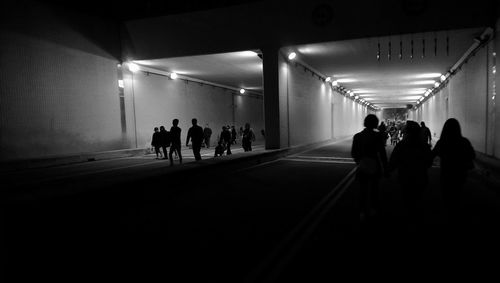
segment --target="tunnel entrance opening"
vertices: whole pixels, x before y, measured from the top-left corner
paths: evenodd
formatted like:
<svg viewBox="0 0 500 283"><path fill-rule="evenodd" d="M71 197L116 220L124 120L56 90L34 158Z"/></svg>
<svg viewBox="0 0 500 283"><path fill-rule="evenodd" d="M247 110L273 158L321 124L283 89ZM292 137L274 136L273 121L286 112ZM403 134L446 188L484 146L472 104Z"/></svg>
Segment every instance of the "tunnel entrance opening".
<svg viewBox="0 0 500 283"><path fill-rule="evenodd" d="M173 119L179 119L179 126L182 130L181 135L181 142L185 141L188 130L191 126L191 119L196 118L200 127L209 127L212 131L211 142L214 147L224 126L234 127L237 133L235 143L241 145L240 133L248 122L255 133L256 139L255 144L262 144L264 137L261 133L264 128L262 66L262 53L258 50L242 51L216 54L134 61L136 71L128 71L128 91L132 94L134 99L138 146L149 146L153 127L165 126L169 130Z"/></svg>

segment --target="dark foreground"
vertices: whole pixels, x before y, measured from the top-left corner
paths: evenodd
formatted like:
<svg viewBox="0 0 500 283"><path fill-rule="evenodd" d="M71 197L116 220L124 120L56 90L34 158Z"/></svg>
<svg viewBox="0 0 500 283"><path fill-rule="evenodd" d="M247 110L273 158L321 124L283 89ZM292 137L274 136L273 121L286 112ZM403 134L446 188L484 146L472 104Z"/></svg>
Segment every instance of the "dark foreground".
<svg viewBox="0 0 500 283"><path fill-rule="evenodd" d="M430 168L430 184L425 190L419 219L415 222L409 221L405 214L395 176L382 180L382 209L376 217L360 222L357 204L357 183L352 180L355 166L349 157L350 139L263 164L208 166L198 170L159 174L146 174L146 178L130 178L131 174L141 175L140 170L148 170L147 166L104 174L86 174L70 179L59 179L29 186L29 191L46 190L50 195L6 193L3 214L5 282L54 280L117 281L226 282L328 282L348 276L349 281L362 277L407 280L427 277L432 272L445 279L475 272L476 279L498 269L500 237L499 188L492 187L472 172L463 195L460 215L450 219L442 209L439 190L439 167ZM79 185L84 187L70 194L56 193ZM107 182L112 178L122 178L127 182Z"/></svg>

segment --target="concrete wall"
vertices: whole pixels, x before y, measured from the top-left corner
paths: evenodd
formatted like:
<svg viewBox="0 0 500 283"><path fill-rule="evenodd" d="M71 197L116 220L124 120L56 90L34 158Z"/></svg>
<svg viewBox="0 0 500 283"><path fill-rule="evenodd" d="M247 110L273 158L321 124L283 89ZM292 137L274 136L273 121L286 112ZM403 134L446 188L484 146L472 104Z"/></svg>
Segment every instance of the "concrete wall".
<svg viewBox="0 0 500 283"><path fill-rule="evenodd" d="M131 107L135 106L136 124L133 120L133 116L127 123L129 132L133 133L137 126L137 147L144 147L149 146L154 127L164 126L169 130L172 125L172 120L177 118L182 131L181 139L184 145L188 129L192 126L191 119L196 117L200 126L204 127L207 122L213 131L212 141L214 141L220 133L223 125L235 125L237 130L247 122L250 123L256 134L257 142L263 141L259 130L264 129L263 106L262 98L238 94L234 91L195 82L188 82L179 79L172 80L164 76L139 72L134 74L127 72L124 77L125 81L125 97L136 100L126 103ZM134 112L132 108L128 111Z"/></svg>
<svg viewBox="0 0 500 283"><path fill-rule="evenodd" d="M455 118L461 123L462 134L470 140L475 150L500 159L500 130L498 126L500 122L499 107L495 105L496 87L499 81L498 76L494 71L496 60L495 53L499 55L498 28L496 38L480 49L470 58L466 62L440 91L428 100L412 114L412 118L419 121L423 120L428 124L435 138L439 138L444 122L449 118Z"/></svg>
<svg viewBox="0 0 500 283"><path fill-rule="evenodd" d="M80 152L101 151L129 147L126 138L122 133L119 91L117 81L117 57L120 53L119 42L119 35L113 24L96 19L83 19L78 16L48 8L35 3L27 4L20 0L19 7L10 7L9 11L3 9L0 36L0 160L40 157Z"/></svg>
<svg viewBox="0 0 500 283"><path fill-rule="evenodd" d="M368 112L367 108L332 90L329 84L320 79L309 71L304 69L300 64L290 63L284 58L280 56L279 68L280 72L280 134L281 147L295 146L324 141L334 138L338 138L350 136L363 129L363 121Z"/></svg>

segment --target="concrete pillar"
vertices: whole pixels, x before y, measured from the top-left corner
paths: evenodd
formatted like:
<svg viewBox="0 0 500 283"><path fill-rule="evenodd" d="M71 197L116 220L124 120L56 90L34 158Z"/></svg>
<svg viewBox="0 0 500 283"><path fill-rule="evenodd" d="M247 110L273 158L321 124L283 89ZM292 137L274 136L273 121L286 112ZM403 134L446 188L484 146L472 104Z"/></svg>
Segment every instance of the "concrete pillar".
<svg viewBox="0 0 500 283"><path fill-rule="evenodd" d="M275 46L271 46L262 48L263 56L263 75L264 97L264 109L265 131L265 149L276 149L280 148L280 118L279 95L279 47Z"/></svg>

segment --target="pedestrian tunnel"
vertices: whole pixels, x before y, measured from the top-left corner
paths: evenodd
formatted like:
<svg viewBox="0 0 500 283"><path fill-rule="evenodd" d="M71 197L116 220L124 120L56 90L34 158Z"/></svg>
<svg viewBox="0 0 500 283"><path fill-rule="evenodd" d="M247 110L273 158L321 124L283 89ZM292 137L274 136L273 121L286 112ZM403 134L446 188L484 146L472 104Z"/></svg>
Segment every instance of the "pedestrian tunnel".
<svg viewBox="0 0 500 283"><path fill-rule="evenodd" d="M495 87L498 82L495 63L498 50L498 32L488 27L473 28L381 36L283 47L278 51L277 66L279 75L278 100L275 117L279 121L280 137L280 147L284 147L317 142L324 140L351 136L363 128L363 118L370 113L377 115L380 121L397 124L410 120L424 122L430 129L434 140L438 140L445 121L449 118L455 118L461 123L463 135L470 138L476 151L499 158L500 152L500 122L496 121L500 116L494 102L496 93ZM266 52L264 52L264 79L273 66L266 68ZM266 114L273 115L271 111L266 110Z"/></svg>
<svg viewBox="0 0 500 283"><path fill-rule="evenodd" d="M130 140L138 147L148 147L154 127L166 126L167 130L172 126L172 119L179 119L179 126L182 130L181 141L185 143L187 132L194 117L198 120L198 125L211 127L213 134L211 139L213 143L217 140L223 126L234 126L237 132L248 122L256 135L256 143L264 143L264 120L263 105L262 64L261 53L258 49L225 53L182 57L132 61L124 63L119 69L122 73L126 104L132 108L126 112L127 118L123 120Z"/></svg>

